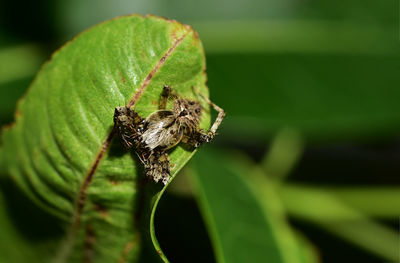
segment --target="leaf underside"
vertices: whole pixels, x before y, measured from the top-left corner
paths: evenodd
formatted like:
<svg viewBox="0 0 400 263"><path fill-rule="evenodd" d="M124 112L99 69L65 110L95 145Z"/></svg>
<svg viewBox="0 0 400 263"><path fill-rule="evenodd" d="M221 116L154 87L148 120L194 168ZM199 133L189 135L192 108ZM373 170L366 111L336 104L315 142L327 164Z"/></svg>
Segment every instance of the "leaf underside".
<svg viewBox="0 0 400 263"><path fill-rule="evenodd" d="M152 182L143 183L141 166L134 154L126 153L112 132L114 107L134 103L135 110L144 118L157 109L163 85L168 84L183 97L191 98L201 101L207 110L207 105L190 89L194 85L204 96L208 96L205 71L205 59L201 43L196 33L189 27L176 22L152 16L144 17L135 15L123 17L105 22L86 31L57 51L49 62L45 64L16 110L16 123L3 132L0 156L2 172L11 176L21 191L47 212L58 218L66 232L56 250L49 251L43 258L57 262L134 262L138 260L144 237L143 227L148 228L149 222L141 223L139 219L148 220L153 202L163 187ZM178 146L170 152L171 174L175 175L193 154L192 150ZM205 111L200 127L207 128L210 120L209 111ZM147 194L143 194L144 187L151 188Z"/></svg>
<svg viewBox="0 0 400 263"><path fill-rule="evenodd" d="M273 188L262 173L255 168L254 164L242 156L237 156L223 152L208 149L200 152L194 159L195 168L191 177L195 187L198 201L212 241L218 263L252 262L297 263L310 263L316 262L314 252L307 246L301 246L301 242L297 239L287 223L279 199L276 195ZM258 190L262 187L262 191Z"/></svg>

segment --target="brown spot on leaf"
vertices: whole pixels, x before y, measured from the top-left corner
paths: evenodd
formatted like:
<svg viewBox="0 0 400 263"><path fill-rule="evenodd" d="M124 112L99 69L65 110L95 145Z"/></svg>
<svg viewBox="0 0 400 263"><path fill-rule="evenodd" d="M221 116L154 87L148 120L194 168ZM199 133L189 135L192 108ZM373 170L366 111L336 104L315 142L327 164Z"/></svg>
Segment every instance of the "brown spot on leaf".
<svg viewBox="0 0 400 263"><path fill-rule="evenodd" d="M126 82L126 80L121 72L120 71L120 75L122 83L125 84Z"/></svg>
<svg viewBox="0 0 400 263"><path fill-rule="evenodd" d="M108 178L109 182L113 185L117 185L121 182L118 181L114 178Z"/></svg>
<svg viewBox="0 0 400 263"><path fill-rule="evenodd" d="M125 263L128 255L132 250L138 242L140 237L139 234L140 233L136 233L132 241L129 241L125 246L120 259L119 259L118 263Z"/></svg>
<svg viewBox="0 0 400 263"><path fill-rule="evenodd" d="M199 36L197 32L196 31L192 31L194 32L194 37L195 39L199 39Z"/></svg>
<svg viewBox="0 0 400 263"><path fill-rule="evenodd" d="M99 212L99 214L103 217L108 217L109 215L108 210L103 205L96 203L94 204L93 205L94 209Z"/></svg>
<svg viewBox="0 0 400 263"><path fill-rule="evenodd" d="M11 122L13 123L3 125L2 127L2 131L4 132L12 128L16 125L16 122Z"/></svg>

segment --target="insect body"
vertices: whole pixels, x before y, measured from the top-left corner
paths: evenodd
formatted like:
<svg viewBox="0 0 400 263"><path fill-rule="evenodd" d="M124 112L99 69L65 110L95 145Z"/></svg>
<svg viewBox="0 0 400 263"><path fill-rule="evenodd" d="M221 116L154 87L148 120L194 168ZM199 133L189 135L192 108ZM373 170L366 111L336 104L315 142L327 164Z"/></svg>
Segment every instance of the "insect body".
<svg viewBox="0 0 400 263"><path fill-rule="evenodd" d="M134 148L145 169L145 174L157 182L160 180L165 184L169 181L170 175L170 166L167 151L181 142L185 143L197 148L202 144L211 141L215 135L217 129L225 115L224 111L216 105L207 99L203 97L219 113L217 118L209 131L205 132L199 128L200 119L203 110L201 105L198 101L194 101L182 98L175 94L170 87L164 86L159 105L160 110L151 114L145 119L141 118L133 109L126 106L115 108L114 119L114 125L124 146L128 149ZM174 98L174 105L172 110L166 110L166 105L169 98Z"/></svg>

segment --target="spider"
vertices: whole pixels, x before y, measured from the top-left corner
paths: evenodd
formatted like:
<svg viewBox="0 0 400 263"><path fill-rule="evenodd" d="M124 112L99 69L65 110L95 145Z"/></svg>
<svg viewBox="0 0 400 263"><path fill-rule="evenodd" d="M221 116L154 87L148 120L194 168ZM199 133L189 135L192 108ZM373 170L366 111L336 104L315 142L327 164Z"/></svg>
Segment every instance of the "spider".
<svg viewBox="0 0 400 263"><path fill-rule="evenodd" d="M114 126L125 148L130 149L134 148L138 157L144 166L144 171L145 175L151 178L156 182L162 181L164 185L167 184L170 178L170 166L169 157L167 151L181 142L185 143L195 148L212 140L216 134L216 131L225 116L224 110L213 103L208 99L199 94L202 98L218 112L218 116L209 131L206 132L199 128L199 124L203 109L200 103L201 102L180 98L169 86L164 85L159 104L159 110L152 113L146 118L142 118L132 107L124 106L115 108L114 119ZM166 110L167 100L173 98L174 104L172 110Z"/></svg>

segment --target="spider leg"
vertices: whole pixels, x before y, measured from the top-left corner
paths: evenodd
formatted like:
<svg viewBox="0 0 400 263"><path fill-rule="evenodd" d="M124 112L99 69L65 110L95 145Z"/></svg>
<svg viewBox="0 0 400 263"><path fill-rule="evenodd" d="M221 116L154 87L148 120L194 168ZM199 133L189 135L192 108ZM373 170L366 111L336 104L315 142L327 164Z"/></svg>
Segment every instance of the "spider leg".
<svg viewBox="0 0 400 263"><path fill-rule="evenodd" d="M195 87L193 87L194 91L199 95L210 105L218 112L218 115L212 126L208 132L205 132L201 130L199 130L195 133L193 137L197 140L197 145L195 142L194 146L198 148L201 144L210 142L215 136L217 130L226 114L224 110L205 97L200 93L198 91Z"/></svg>
<svg viewBox="0 0 400 263"><path fill-rule="evenodd" d="M144 157L142 156L141 155L138 151L135 151L136 154L139 159L144 166L146 163L144 160Z"/></svg>
<svg viewBox="0 0 400 263"><path fill-rule="evenodd" d="M168 85L164 85L163 89L159 103L159 109L161 110L166 109L166 104L167 106L168 99L173 98L177 98L178 96Z"/></svg>
<svg viewBox="0 0 400 263"><path fill-rule="evenodd" d="M120 107L115 108L114 117L114 128L118 134L121 139L123 145L128 149L135 147L137 148L140 141L141 133L142 128L143 130L144 121L138 114L138 113L126 106Z"/></svg>

